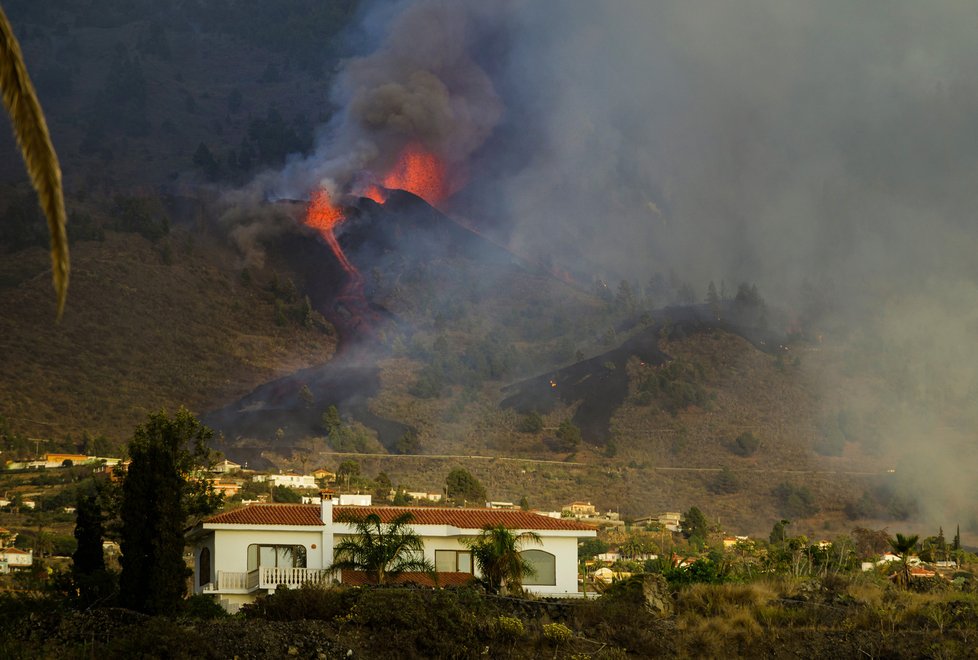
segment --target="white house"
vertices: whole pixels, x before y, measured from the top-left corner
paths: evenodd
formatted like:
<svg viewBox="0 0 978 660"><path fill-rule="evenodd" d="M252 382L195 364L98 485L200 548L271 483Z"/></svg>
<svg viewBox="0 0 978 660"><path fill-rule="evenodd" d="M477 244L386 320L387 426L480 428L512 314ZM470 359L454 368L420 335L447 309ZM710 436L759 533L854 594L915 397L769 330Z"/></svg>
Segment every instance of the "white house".
<svg viewBox="0 0 978 660"><path fill-rule="evenodd" d="M241 470L241 465L227 459L226 459L217 464L210 470L213 472L226 474L236 472Z"/></svg>
<svg viewBox="0 0 978 660"><path fill-rule="evenodd" d="M251 479L255 482L270 482L275 486L282 486L290 488L308 488L312 489L318 487L314 475L300 475L299 474L289 474L256 475Z"/></svg>
<svg viewBox="0 0 978 660"><path fill-rule="evenodd" d="M334 499L334 503L343 506L370 506L372 503L372 494L359 494L339 493L337 503ZM322 500L320 496L301 496L302 503L307 504L313 504L320 505Z"/></svg>
<svg viewBox="0 0 978 660"><path fill-rule="evenodd" d="M30 567L33 563L32 549L26 551L15 548L4 548L0 550L0 573L9 573L10 569Z"/></svg>
<svg viewBox="0 0 978 660"><path fill-rule="evenodd" d="M326 496L320 504L256 504L219 514L201 522L187 535L194 554L194 593L212 595L229 611L236 611L240 606L281 586L296 587L305 583L338 580L344 583L363 583L363 573L344 571L336 575L325 569L332 563L334 548L338 540L355 534L355 526L347 520L352 516L378 515L385 524L406 511L413 515L411 525L424 541L424 555L435 567L439 584L461 584L479 572L463 539L474 537L487 525L502 525L515 532L532 531L540 536L541 544L528 543L522 554L536 571L524 580L524 587L531 592L547 595L577 595L577 538L597 536L594 528L574 520L550 518L524 511L417 507L365 506L334 506L333 500Z"/></svg>
<svg viewBox="0 0 978 660"><path fill-rule="evenodd" d="M415 500L423 500L435 502L440 502L443 496L442 493L436 493L421 491L410 491L405 494Z"/></svg>

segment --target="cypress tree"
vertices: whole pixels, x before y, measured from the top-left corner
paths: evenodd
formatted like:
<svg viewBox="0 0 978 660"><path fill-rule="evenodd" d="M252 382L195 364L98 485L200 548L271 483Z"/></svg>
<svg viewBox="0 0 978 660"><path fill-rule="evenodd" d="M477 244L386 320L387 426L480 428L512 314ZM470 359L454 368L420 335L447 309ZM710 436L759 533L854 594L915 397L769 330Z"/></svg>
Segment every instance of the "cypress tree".
<svg viewBox="0 0 978 660"><path fill-rule="evenodd" d="M180 607L190 572L183 559L184 540L183 529L188 515L209 511L218 501L206 481L193 477L199 466L205 463L209 455L207 444L214 434L185 409L181 408L172 419L163 411L149 415L148 421L136 429L129 446L130 464L122 487L121 520L121 557L120 598L123 606L150 614L173 613Z"/></svg>
<svg viewBox="0 0 978 660"><path fill-rule="evenodd" d="M72 574L77 588L80 602L84 605L91 605L107 594L110 578L106 570L103 551L103 540L104 532L102 508L96 495L79 493L76 499L76 524L73 532L78 546L72 556L73 561Z"/></svg>

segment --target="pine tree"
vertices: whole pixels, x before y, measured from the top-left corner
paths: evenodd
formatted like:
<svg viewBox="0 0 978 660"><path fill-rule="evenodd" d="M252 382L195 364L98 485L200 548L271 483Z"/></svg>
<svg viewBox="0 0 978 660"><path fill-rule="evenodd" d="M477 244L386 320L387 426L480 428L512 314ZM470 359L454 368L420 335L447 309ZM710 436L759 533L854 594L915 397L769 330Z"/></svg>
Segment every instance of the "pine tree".
<svg viewBox="0 0 978 660"><path fill-rule="evenodd" d="M194 477L209 457L207 445L214 432L202 425L187 409L181 408L172 419L163 411L151 414L147 422L136 429L129 445L130 464L122 486L121 517L121 558L120 597L123 606L150 614L166 614L175 612L181 604L190 572L183 559L183 530L188 516L203 514L213 510L219 502L206 481Z"/></svg>
<svg viewBox="0 0 978 660"><path fill-rule="evenodd" d="M952 542L952 550L956 551L960 550L961 546L960 541L960 525L957 525L956 532Z"/></svg>

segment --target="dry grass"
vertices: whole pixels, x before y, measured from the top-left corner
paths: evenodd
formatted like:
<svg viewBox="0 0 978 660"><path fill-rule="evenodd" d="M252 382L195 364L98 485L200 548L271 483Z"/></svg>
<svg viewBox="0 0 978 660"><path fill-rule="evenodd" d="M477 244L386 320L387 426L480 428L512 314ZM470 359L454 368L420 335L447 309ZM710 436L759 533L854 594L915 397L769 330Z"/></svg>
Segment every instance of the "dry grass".
<svg viewBox="0 0 978 660"><path fill-rule="evenodd" d="M141 237L109 233L104 243L80 243L74 248L75 264L72 301L60 325L50 323L54 305L46 294L44 254L36 248L9 255L0 266L0 280L10 283L0 289L0 333L3 358L0 362L0 411L19 432L35 437L60 440L69 433L76 439L85 431L122 441L150 410L183 405L200 412L242 395L255 386L278 375L327 360L333 354L335 340L318 331L274 325L274 304L256 287L242 287L219 246L199 245L191 249L182 235L171 236L174 246L171 266L163 263L157 248Z"/></svg>

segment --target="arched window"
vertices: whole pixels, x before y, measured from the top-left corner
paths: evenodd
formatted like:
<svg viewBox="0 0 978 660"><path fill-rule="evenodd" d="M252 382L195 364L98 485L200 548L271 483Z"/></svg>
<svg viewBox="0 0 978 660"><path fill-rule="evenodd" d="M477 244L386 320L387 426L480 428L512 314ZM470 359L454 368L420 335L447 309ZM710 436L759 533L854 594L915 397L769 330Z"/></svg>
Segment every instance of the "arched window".
<svg viewBox="0 0 978 660"><path fill-rule="evenodd" d="M520 553L523 559L527 561L533 569L532 573L524 576L523 584L530 586L536 585L545 586L556 586L556 566L555 555L541 550L531 549Z"/></svg>
<svg viewBox="0 0 978 660"><path fill-rule="evenodd" d="M210 582L211 568L211 556L209 548L205 547L200 551L198 562L199 585L203 586Z"/></svg>

